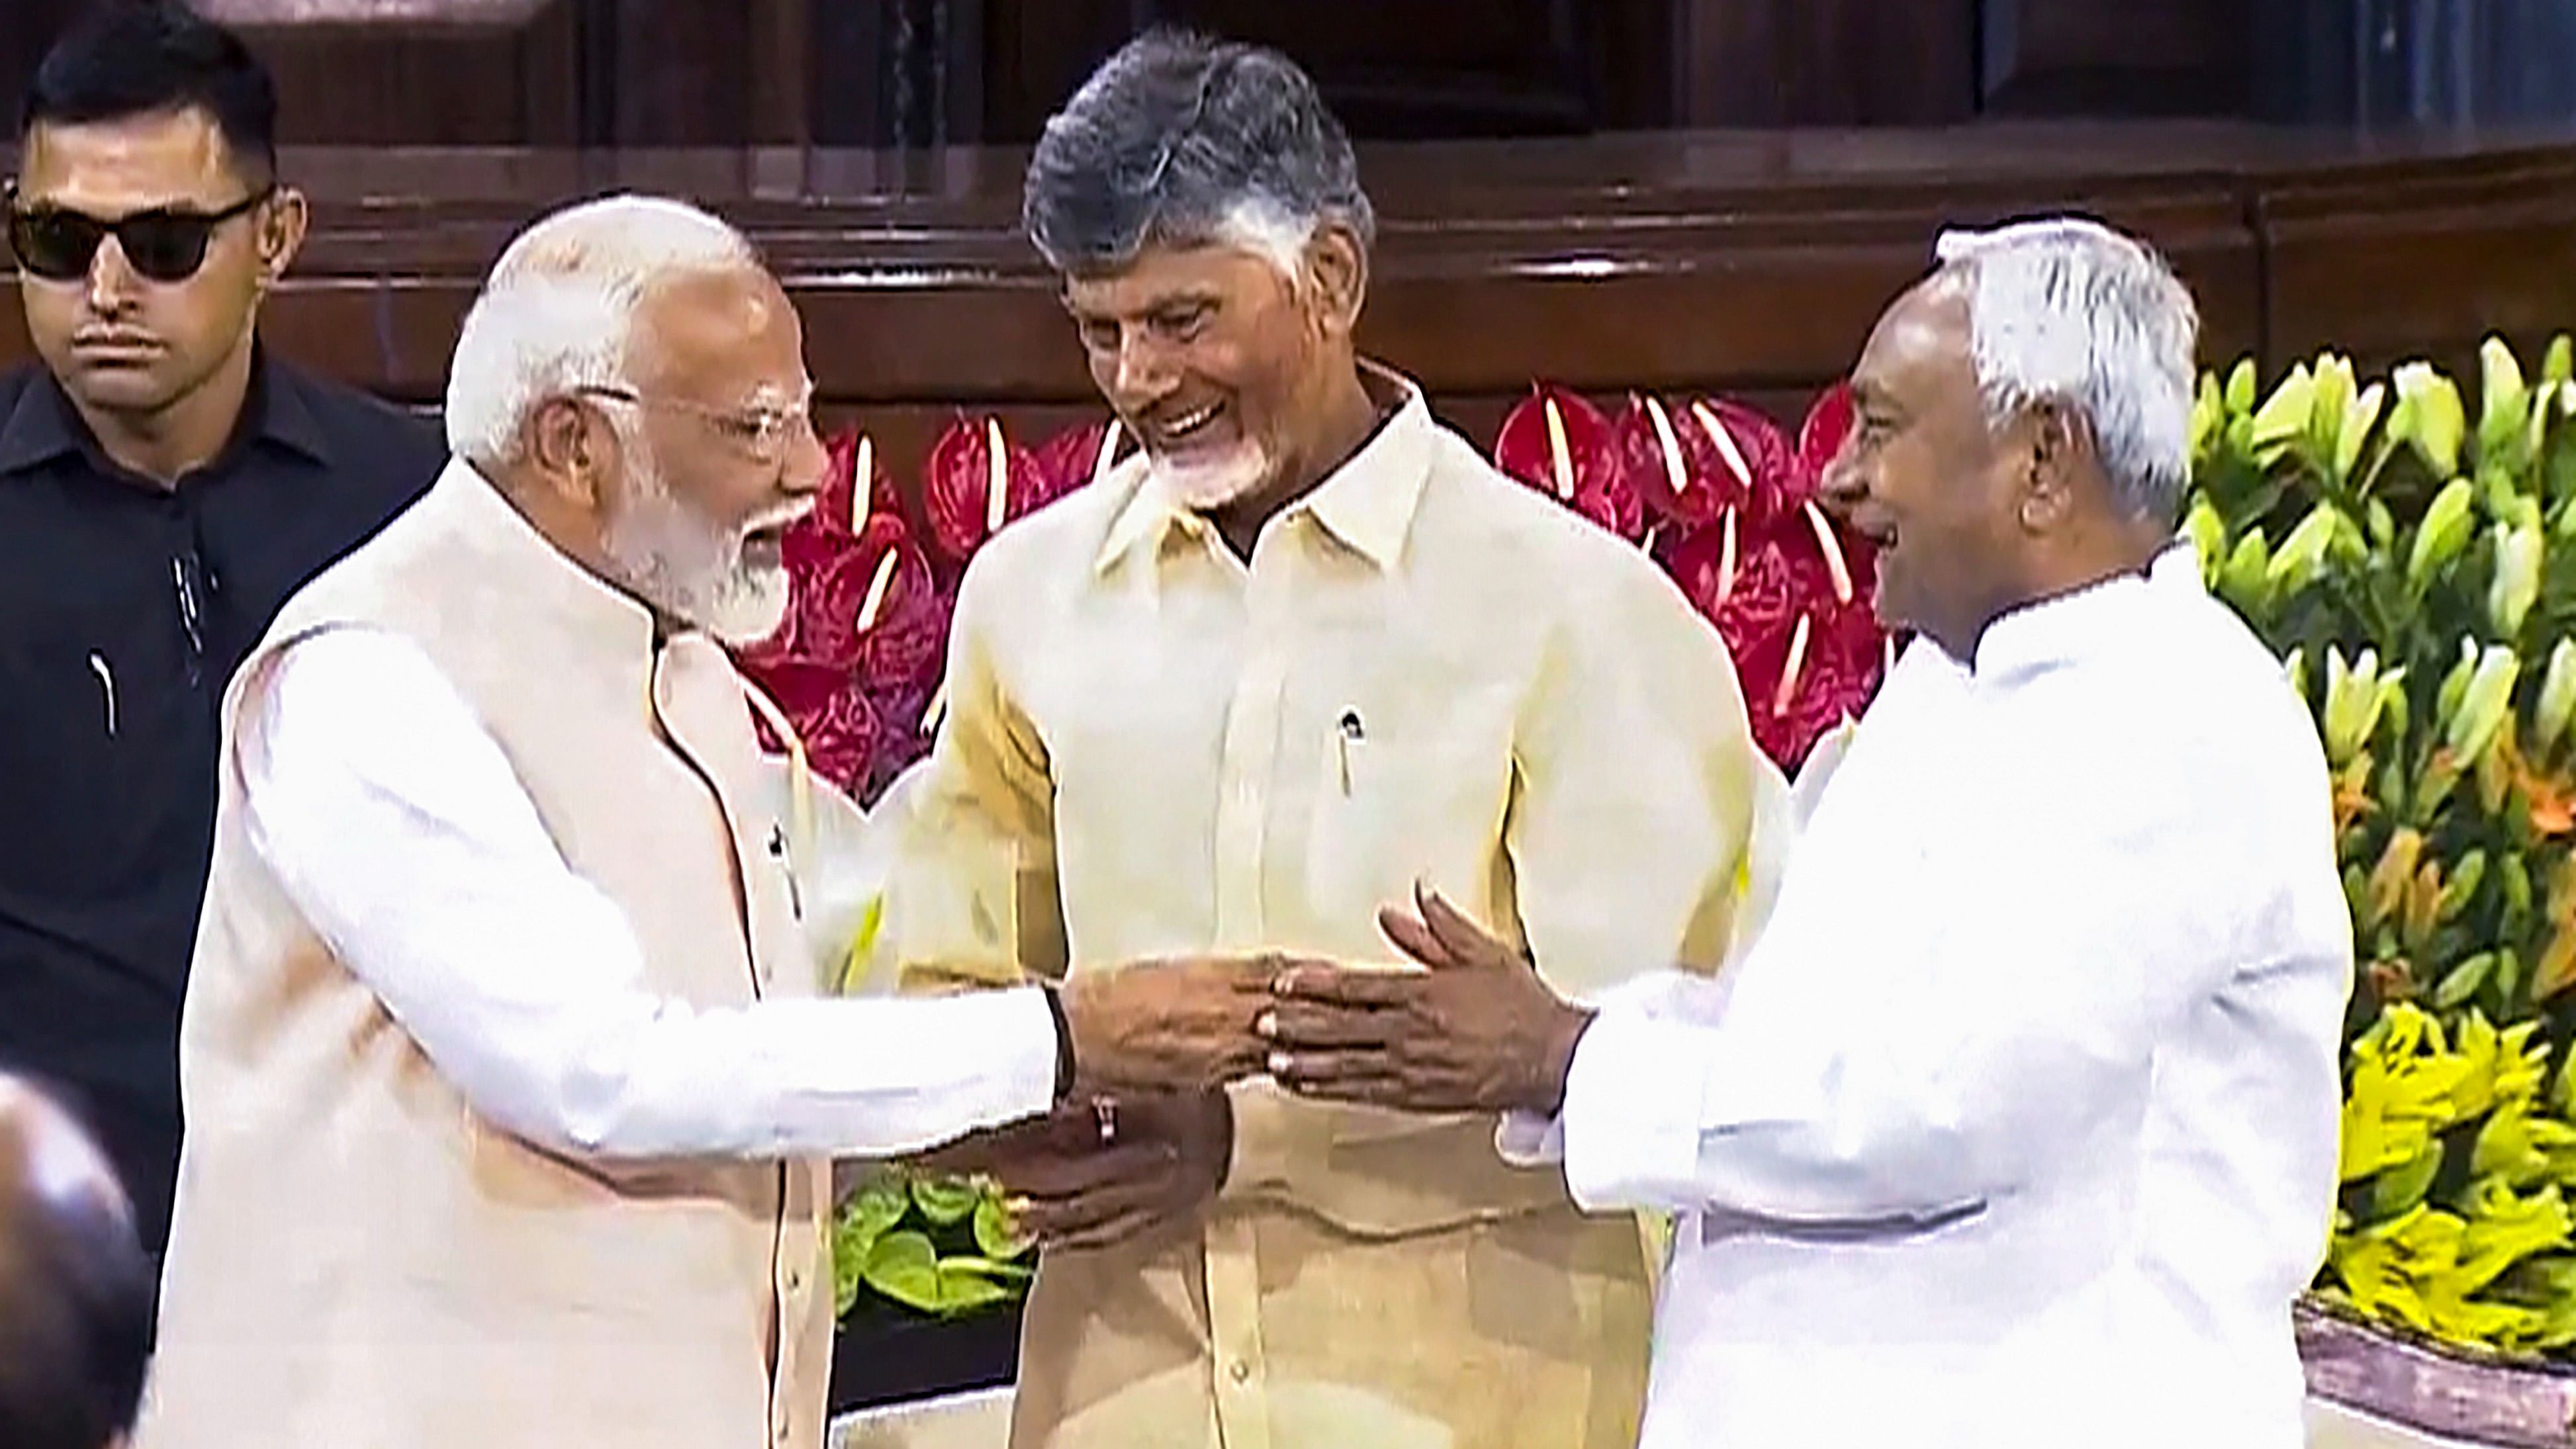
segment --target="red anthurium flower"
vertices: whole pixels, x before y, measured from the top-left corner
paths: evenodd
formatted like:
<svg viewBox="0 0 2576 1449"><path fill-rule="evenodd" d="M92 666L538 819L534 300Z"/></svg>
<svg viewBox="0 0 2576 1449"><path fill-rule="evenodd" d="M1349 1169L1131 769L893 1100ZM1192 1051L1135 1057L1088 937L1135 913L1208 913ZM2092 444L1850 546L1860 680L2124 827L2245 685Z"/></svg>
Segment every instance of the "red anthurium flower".
<svg viewBox="0 0 2576 1449"><path fill-rule="evenodd" d="M847 670L791 659L744 670L760 686L802 735L811 722L818 719L832 696L847 685L850 677ZM775 738L765 719L755 714L758 735L763 748L775 753L784 752L784 742Z"/></svg>
<svg viewBox="0 0 2576 1449"><path fill-rule="evenodd" d="M1838 381L1818 396L1803 420L1798 436L1797 453L1800 467L1819 488L1826 468L1840 449L1855 422L1855 406L1848 382Z"/></svg>
<svg viewBox="0 0 2576 1449"><path fill-rule="evenodd" d="M1033 455L1010 440L997 418L970 419L962 415L937 438L926 462L923 485L923 512L937 546L948 559L961 564L1005 524L1032 511L1042 499L1044 488Z"/></svg>
<svg viewBox="0 0 2576 1449"><path fill-rule="evenodd" d="M856 542L800 581L796 607L796 655L801 660L861 673L872 681L898 676L917 666L918 651L937 647L942 625L938 594L928 563L900 519L880 514L868 519Z"/></svg>
<svg viewBox="0 0 2576 1449"><path fill-rule="evenodd" d="M869 806L902 771L927 754L934 740L926 719L928 707L936 695L940 676L935 668L922 677L907 680L887 690L869 692L869 700L881 728L856 798Z"/></svg>
<svg viewBox="0 0 2576 1449"><path fill-rule="evenodd" d="M853 429L835 435L825 442L830 463L813 509L789 529L783 542L790 571L818 568L853 540L867 517L877 514L900 515L900 506L892 480L879 461L871 436ZM863 469L867 482L859 482Z"/></svg>
<svg viewBox="0 0 2576 1449"><path fill-rule="evenodd" d="M1495 443L1494 460L1497 469L1631 541L1644 537L1645 508L1630 479L1615 429L1601 412L1581 396L1549 384L1540 384L1504 418Z"/></svg>
<svg viewBox="0 0 2576 1449"><path fill-rule="evenodd" d="M1670 412L1671 423L1687 457L1698 460L1714 487L1716 505L1748 507L1748 522L1762 523L1781 511L1795 491L1796 455L1788 437L1768 416L1745 404L1728 399L1703 397Z"/></svg>
<svg viewBox="0 0 2576 1449"><path fill-rule="evenodd" d="M1667 524L1694 526L1713 522L1729 510L1742 510L1755 498L1747 422L1722 421L1707 402L1678 407L1653 394L1632 395L1616 426L1623 462L1650 515ZM1748 413L1761 428L1770 425Z"/></svg>
<svg viewBox="0 0 2576 1449"><path fill-rule="evenodd" d="M1105 422L1079 426L1061 431L1034 450L1033 458L1039 482L1035 507L1041 507L1104 476L1123 451L1129 451L1133 440L1122 425L1113 419Z"/></svg>
<svg viewBox="0 0 2576 1449"><path fill-rule="evenodd" d="M862 686L848 671L810 662L788 661L753 672L753 681L765 689L800 736L811 771L847 792L856 792L885 740L886 729ZM773 754L785 754L786 748L755 710L755 730L763 748Z"/></svg>
<svg viewBox="0 0 2576 1449"><path fill-rule="evenodd" d="M807 752L808 763L813 773L855 797L860 794L888 733L865 692L855 681L847 681L826 700L821 710L810 719L797 721Z"/></svg>

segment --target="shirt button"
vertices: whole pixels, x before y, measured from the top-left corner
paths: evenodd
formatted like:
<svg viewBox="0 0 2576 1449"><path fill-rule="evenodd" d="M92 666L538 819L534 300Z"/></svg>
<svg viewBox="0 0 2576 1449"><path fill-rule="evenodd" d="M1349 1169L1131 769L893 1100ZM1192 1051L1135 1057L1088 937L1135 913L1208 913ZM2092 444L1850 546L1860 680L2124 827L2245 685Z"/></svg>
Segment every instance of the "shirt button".
<svg viewBox="0 0 2576 1449"><path fill-rule="evenodd" d="M804 1285L804 1278L801 1270L791 1268L786 1277L788 1291L792 1294L801 1292Z"/></svg>
<svg viewBox="0 0 2576 1449"><path fill-rule="evenodd" d="M1230 1368L1230 1375L1236 1383L1240 1384L1248 1381L1252 1372L1252 1366L1248 1361L1237 1359L1232 1364Z"/></svg>

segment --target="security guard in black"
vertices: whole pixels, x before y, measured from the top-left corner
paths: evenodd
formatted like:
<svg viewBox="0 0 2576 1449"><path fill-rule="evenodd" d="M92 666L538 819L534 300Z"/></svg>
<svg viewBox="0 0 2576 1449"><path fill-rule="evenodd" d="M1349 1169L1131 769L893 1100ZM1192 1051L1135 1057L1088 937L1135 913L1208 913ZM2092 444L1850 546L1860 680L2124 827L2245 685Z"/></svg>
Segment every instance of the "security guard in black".
<svg viewBox="0 0 2576 1449"><path fill-rule="evenodd" d="M21 119L19 168L6 197L7 240L37 364L0 377L0 1066L52 1084L106 1145L156 1257L165 1245L181 1134L177 1065L181 1009L210 857L223 690L291 593L425 492L445 453L427 422L271 358L256 341L256 315L304 237L306 201L276 176L274 86L238 39L166 0L99 7L40 64Z"/></svg>

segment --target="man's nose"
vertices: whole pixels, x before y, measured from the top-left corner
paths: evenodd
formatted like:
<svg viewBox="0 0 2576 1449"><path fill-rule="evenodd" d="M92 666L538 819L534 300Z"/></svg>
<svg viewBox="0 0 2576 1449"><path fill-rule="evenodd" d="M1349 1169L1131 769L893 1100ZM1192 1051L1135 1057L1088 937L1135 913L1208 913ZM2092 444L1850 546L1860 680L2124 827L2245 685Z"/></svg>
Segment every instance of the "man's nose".
<svg viewBox="0 0 2576 1449"><path fill-rule="evenodd" d="M1859 464L1853 444L1847 439L1825 465L1819 483L1820 498L1829 507L1839 511L1847 510L1865 498L1868 492L1866 470Z"/></svg>
<svg viewBox="0 0 2576 1449"><path fill-rule="evenodd" d="M1113 373L1111 401L1122 411L1133 416L1172 392L1175 373L1163 348L1136 328L1122 334Z"/></svg>
<svg viewBox="0 0 2576 1449"><path fill-rule="evenodd" d="M132 305L139 281L116 238L113 234L102 237L91 259L87 275L86 300L91 311L104 316L117 315Z"/></svg>
<svg viewBox="0 0 2576 1449"><path fill-rule="evenodd" d="M830 455L809 415L805 419L790 424L790 442L783 461L782 488L791 495L801 497L820 492L828 478L831 467ZM866 498L870 480L858 479L859 497Z"/></svg>

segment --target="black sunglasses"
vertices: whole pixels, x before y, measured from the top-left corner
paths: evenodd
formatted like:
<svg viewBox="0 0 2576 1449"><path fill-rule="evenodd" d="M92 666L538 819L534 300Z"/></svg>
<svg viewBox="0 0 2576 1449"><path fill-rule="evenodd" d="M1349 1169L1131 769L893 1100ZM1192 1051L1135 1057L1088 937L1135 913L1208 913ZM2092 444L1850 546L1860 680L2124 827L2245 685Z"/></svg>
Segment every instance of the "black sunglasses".
<svg viewBox="0 0 2576 1449"><path fill-rule="evenodd" d="M183 208L157 208L106 221L75 211L52 207L21 209L13 183L8 190L7 239L18 264L35 277L57 282L76 281L86 276L102 239L114 235L125 258L139 275L156 283L183 283L201 268L214 230L224 223L252 211L276 193L273 184L220 211L204 212Z"/></svg>

